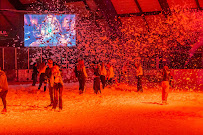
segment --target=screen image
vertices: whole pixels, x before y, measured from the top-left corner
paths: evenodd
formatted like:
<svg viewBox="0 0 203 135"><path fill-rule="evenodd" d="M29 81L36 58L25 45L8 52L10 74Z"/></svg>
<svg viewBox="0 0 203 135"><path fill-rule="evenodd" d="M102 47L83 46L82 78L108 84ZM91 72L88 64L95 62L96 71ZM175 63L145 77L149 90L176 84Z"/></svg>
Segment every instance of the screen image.
<svg viewBox="0 0 203 135"><path fill-rule="evenodd" d="M75 46L76 44L76 30L75 19L75 15L71 14L63 14L59 15L51 14L44 14L40 15L36 14L25 14L24 17L24 46L27 47L37 47L56 46Z"/></svg>

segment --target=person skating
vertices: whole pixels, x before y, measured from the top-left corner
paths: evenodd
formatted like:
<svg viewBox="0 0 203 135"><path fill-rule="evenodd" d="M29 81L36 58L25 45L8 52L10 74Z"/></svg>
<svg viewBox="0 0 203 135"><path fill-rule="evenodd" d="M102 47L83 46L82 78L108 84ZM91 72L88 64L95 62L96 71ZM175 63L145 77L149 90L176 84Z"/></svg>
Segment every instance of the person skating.
<svg viewBox="0 0 203 135"><path fill-rule="evenodd" d="M42 62L39 66L39 72L38 76L40 76L40 80L39 78L40 81L38 89L39 91L42 85L43 82L44 84L44 91L46 91L46 77L45 73L47 66L46 67L45 62Z"/></svg>
<svg viewBox="0 0 203 135"><path fill-rule="evenodd" d="M143 70L141 64L142 63L137 63L139 64L135 64L136 69L137 83L137 92L143 92L142 84Z"/></svg>
<svg viewBox="0 0 203 135"><path fill-rule="evenodd" d="M164 66L163 69L163 73L162 88L162 102L163 104L167 104L167 100L169 88L170 73L169 67L168 69L168 66Z"/></svg>
<svg viewBox="0 0 203 135"><path fill-rule="evenodd" d="M94 80L93 87L95 94L97 94L99 90L100 94L101 93L100 84L100 67L97 63L96 65L92 65L94 72Z"/></svg>
<svg viewBox="0 0 203 135"><path fill-rule="evenodd" d="M34 63L33 66L32 80L33 80L32 86L36 86L35 85L37 81L37 74L39 73L37 67L37 63Z"/></svg>
<svg viewBox="0 0 203 135"><path fill-rule="evenodd" d="M1 70L1 66L0 69L0 96L2 100L4 108L3 107L2 113L8 112L7 111L6 105L7 107L6 102L6 98L8 91L8 86L7 77L4 71Z"/></svg>
<svg viewBox="0 0 203 135"><path fill-rule="evenodd" d="M77 66L78 66L80 59L78 59L76 64L75 65L74 71L76 79L77 78L78 78Z"/></svg>
<svg viewBox="0 0 203 135"><path fill-rule="evenodd" d="M109 62L107 65L107 70L108 68L107 73L107 85L108 85L112 86L113 82L114 75L114 71L112 66Z"/></svg>
<svg viewBox="0 0 203 135"><path fill-rule="evenodd" d="M77 73L79 84L79 94L82 94L84 91L85 86L85 82L87 77L86 69L84 65L84 60L79 60L78 62L77 69Z"/></svg>
<svg viewBox="0 0 203 135"><path fill-rule="evenodd" d="M46 68L45 75L46 78L45 78L47 81L49 89L50 101L50 105L48 105L48 107L51 106L53 106L53 98L54 100L53 93L53 86L52 86L50 81L52 73L53 64L53 60L51 59L49 59L48 62L48 67Z"/></svg>
<svg viewBox="0 0 203 135"><path fill-rule="evenodd" d="M54 96L53 105L53 109L56 109L56 107L58 103L59 100L59 109L62 110L62 98L63 84L64 86L61 74L59 69L60 69L59 65L55 64L57 65L54 65L52 69L52 73L51 77L50 82L54 89Z"/></svg>
<svg viewBox="0 0 203 135"><path fill-rule="evenodd" d="M102 87L104 90L106 83L106 76L107 72L106 74L105 64L102 62L101 66L101 70L100 77L102 83Z"/></svg>

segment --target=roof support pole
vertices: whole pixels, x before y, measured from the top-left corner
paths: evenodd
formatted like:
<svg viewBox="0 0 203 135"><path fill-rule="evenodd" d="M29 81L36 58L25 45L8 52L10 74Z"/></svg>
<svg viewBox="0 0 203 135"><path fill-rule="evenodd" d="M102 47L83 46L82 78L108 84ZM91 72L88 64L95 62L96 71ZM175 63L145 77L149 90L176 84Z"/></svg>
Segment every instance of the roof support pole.
<svg viewBox="0 0 203 135"><path fill-rule="evenodd" d="M119 18L118 17L117 13L111 1L112 0L94 0L98 7L102 12L113 34L112 36L114 37L117 36L122 37L122 35L120 29L120 28L122 24Z"/></svg>
<svg viewBox="0 0 203 135"><path fill-rule="evenodd" d="M195 0L196 4L198 9L202 10L201 6L200 5L198 0Z"/></svg>
<svg viewBox="0 0 203 135"><path fill-rule="evenodd" d="M145 25L149 33L149 26L144 14L143 13L143 12L139 3L138 0L134 0L139 10L142 15L141 15L145 23Z"/></svg>
<svg viewBox="0 0 203 135"><path fill-rule="evenodd" d="M171 13L168 2L166 1L168 0L158 0L159 3L162 9L162 12L167 19L167 16L171 14Z"/></svg>

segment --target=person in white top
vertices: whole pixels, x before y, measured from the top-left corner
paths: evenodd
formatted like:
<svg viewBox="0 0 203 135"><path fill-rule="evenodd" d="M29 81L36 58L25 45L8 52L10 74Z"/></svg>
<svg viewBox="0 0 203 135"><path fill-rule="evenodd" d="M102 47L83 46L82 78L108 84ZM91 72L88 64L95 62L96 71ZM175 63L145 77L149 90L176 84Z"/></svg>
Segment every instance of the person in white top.
<svg viewBox="0 0 203 135"><path fill-rule="evenodd" d="M112 85L113 81L112 83L114 77L114 73L112 65L111 66L109 62L107 65L108 70L107 71L107 83L108 85Z"/></svg>
<svg viewBox="0 0 203 135"><path fill-rule="evenodd" d="M105 88L106 80L105 78L107 73L106 72L105 65L102 61L101 68L100 79L102 83L102 88L104 89Z"/></svg>
<svg viewBox="0 0 203 135"><path fill-rule="evenodd" d="M141 66L141 63L136 63L135 65L136 69L137 83L137 92L140 92L138 91L143 92L142 84L143 70Z"/></svg>

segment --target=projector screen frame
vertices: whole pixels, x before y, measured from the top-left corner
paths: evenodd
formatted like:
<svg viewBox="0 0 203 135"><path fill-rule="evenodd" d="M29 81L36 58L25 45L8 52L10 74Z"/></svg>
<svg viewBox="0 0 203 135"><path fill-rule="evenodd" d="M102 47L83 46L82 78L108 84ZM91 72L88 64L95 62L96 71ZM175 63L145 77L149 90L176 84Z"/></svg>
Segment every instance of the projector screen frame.
<svg viewBox="0 0 203 135"><path fill-rule="evenodd" d="M24 32L23 36L23 40L24 38L23 43L23 47L28 48L45 48L50 47L48 48L57 47L64 47L73 48L77 47L78 43L77 36L78 30L77 32L77 27L76 23L77 19L77 15L76 14L64 13L59 13L61 14L57 13L52 13L54 12L49 13L45 12L46 13L29 13L23 14L23 23L24 21L23 28L23 34ZM39 46L29 46L25 45L25 16L28 15L53 15L58 16L62 15L60 16L66 15L64 16L68 15L72 16L73 14L74 18L73 16L75 24L73 25L75 25L74 28L75 33L74 35L74 39L75 45L70 45L66 44L66 46L60 45L53 45L49 46L51 45Z"/></svg>

